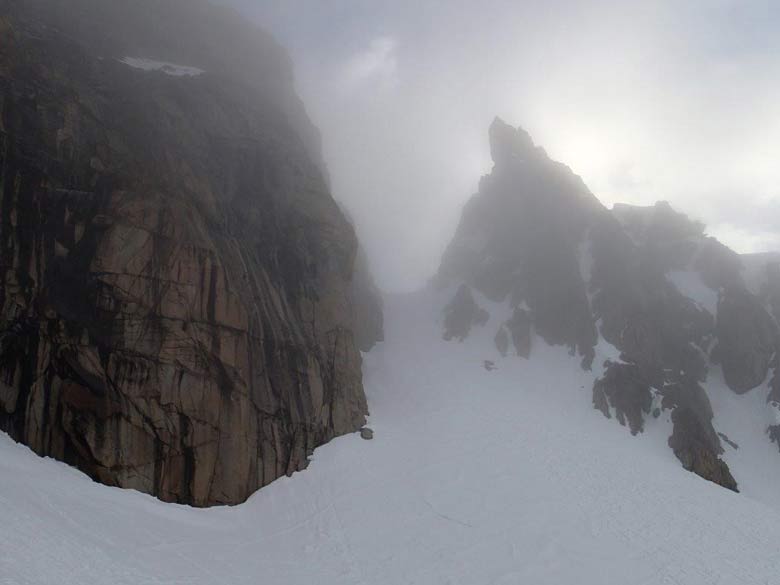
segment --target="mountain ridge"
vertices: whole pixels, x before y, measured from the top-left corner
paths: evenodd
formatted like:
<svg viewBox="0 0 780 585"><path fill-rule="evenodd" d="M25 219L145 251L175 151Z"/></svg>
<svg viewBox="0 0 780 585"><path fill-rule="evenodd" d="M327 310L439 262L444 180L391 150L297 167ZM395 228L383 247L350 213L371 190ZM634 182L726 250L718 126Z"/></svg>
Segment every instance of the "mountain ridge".
<svg viewBox="0 0 780 585"><path fill-rule="evenodd" d="M777 295L780 291L773 256L755 259L754 272L764 284L763 293L751 292L742 275L744 269L741 257L704 233L704 226L673 210L665 201L643 208L617 204L611 211L601 204L569 167L551 160L523 129L514 129L497 117L488 131L494 170L480 180L479 191L466 205L457 231L444 255L435 283L440 287L455 285L458 291L446 309L449 322L460 322L459 340L488 319L474 317L484 311L470 296L473 288L494 302L508 302L512 316L496 333L496 344L504 355L510 330L519 355L532 358L531 339L535 333L550 345L567 345L572 355L579 354L584 370L592 370L595 346L602 340L618 349L619 359L605 363L605 373L593 382L593 407L629 426L632 434L642 432L646 418L670 409L675 430L667 441L685 468L736 491L738 485L722 459L723 447L712 421L714 416L704 387L710 367L721 367L727 384L735 393L745 393L767 384L778 367ZM453 338L451 328L445 325L444 339ZM774 438L774 425L765 430Z"/></svg>

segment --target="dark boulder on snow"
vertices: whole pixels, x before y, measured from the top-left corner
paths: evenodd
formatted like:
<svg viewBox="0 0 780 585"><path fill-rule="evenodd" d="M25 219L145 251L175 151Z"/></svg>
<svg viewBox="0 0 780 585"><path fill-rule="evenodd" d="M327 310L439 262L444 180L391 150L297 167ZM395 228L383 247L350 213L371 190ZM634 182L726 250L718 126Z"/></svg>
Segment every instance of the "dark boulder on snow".
<svg viewBox="0 0 780 585"><path fill-rule="evenodd" d="M732 491L739 491L737 483L725 462L717 456L717 447L711 440L710 431L692 411L686 408L677 409L672 413L673 433L668 442L685 469Z"/></svg>
<svg viewBox="0 0 780 585"><path fill-rule="evenodd" d="M707 400L704 391L698 385L694 384L682 389L680 395L689 397L675 407L672 413L673 432L668 441L669 445L685 469L697 474L701 477L733 491L738 491L738 486L727 465L720 457L723 451L719 438L712 426L712 411L706 416L707 409L701 404L702 400Z"/></svg>
<svg viewBox="0 0 780 585"><path fill-rule="evenodd" d="M488 312L478 306L469 287L465 285L461 285L452 299L444 309L444 329L443 338L448 341L454 339L462 341L467 338L473 326L480 326L486 324L489 318Z"/></svg>
<svg viewBox="0 0 780 585"><path fill-rule="evenodd" d="M714 415L710 401L705 391L695 380L689 378L665 386L661 392L663 409L672 409L671 419L673 426L673 432L668 441L669 445L685 468L708 480L737 492L737 484L727 465L720 457L723 453L720 437L713 426Z"/></svg>

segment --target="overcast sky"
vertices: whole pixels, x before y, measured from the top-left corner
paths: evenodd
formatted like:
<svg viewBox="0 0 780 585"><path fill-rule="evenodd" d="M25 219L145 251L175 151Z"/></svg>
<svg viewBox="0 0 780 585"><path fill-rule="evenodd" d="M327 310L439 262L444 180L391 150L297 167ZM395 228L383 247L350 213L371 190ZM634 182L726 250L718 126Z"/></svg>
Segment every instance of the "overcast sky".
<svg viewBox="0 0 780 585"><path fill-rule="evenodd" d="M662 199L708 224L708 231L742 253L780 248L780 0L593 1L449 0L228 0L275 35L294 57L298 89L321 133L335 197L345 203L354 218L380 285L388 291L419 287L436 271L441 254L456 226L463 203L475 192L479 177L491 169L486 129L495 115L527 129L552 157L569 165L607 206L619 201L646 205Z"/></svg>

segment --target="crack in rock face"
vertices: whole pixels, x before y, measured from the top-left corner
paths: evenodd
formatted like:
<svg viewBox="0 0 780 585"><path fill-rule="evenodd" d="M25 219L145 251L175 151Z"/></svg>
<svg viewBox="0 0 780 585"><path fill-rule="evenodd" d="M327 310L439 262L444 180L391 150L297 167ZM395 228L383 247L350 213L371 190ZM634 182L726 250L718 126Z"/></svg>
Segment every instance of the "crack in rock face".
<svg viewBox="0 0 780 585"><path fill-rule="evenodd" d="M288 59L266 35L208 11L188 23L195 45L181 44L177 56L157 28L138 23L138 42L159 50L165 61L190 63L209 72L216 67L200 49L215 38L231 39L220 54L255 53L255 67L240 84L226 64L223 77L155 75L118 62L128 47L111 30L125 30L102 8L86 0L73 1L73 19L96 24L84 37L66 34L73 22L47 22L70 14L35 12L46 3L30 0L2 20L4 40L0 49L0 362L0 428L38 453L65 461L105 484L142 490L163 500L201 506L238 503L272 480L304 468L313 449L336 436L360 430L367 414L352 306L359 300L374 324L360 343L368 346L381 336L381 304L363 297L376 291L351 289L358 245L352 228L330 196L302 106L293 91ZM147 2L148 13L134 5L133 12L154 19L169 5Z"/></svg>

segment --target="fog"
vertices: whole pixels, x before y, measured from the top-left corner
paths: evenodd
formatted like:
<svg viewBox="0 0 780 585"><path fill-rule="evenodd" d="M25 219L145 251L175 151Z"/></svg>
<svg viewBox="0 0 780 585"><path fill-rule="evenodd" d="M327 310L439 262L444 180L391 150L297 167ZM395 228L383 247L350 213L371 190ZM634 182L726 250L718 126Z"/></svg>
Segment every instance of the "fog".
<svg viewBox="0 0 780 585"><path fill-rule="evenodd" d="M456 226L463 203L475 192L479 177L490 169L486 130L495 115L527 129L552 157L569 165L607 206L617 202L649 204L661 199L708 224L708 231L740 252L780 249L780 40L780 3L775 1L707 0L680 2L454 0L376 1L352 0L224 0L273 33L293 57L299 91L321 132L334 195L350 209L380 286L389 291L417 288L436 271L441 254Z"/></svg>

